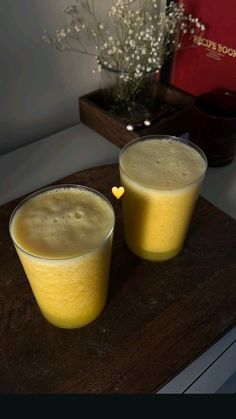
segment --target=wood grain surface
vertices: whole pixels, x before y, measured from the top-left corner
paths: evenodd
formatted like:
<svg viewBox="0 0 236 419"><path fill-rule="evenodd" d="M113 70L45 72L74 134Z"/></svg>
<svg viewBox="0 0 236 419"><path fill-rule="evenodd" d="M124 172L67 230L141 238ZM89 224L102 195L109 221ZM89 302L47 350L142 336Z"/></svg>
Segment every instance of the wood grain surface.
<svg viewBox="0 0 236 419"><path fill-rule="evenodd" d="M121 148L130 141L141 136L156 134L166 134L178 136L188 131L190 127L191 115L191 108L193 101L193 96L177 89L172 86L161 83L156 83L151 87L156 93L156 97L158 101L154 118L148 127L143 124L140 126L135 126L133 131L128 131L126 127L127 123L116 114L112 113L105 109L103 101L102 91L100 90L93 92L79 98L80 120L89 127L116 145Z"/></svg>
<svg viewBox="0 0 236 419"><path fill-rule="evenodd" d="M92 323L84 328L73 330L63 330L50 325L41 315L11 241L8 228L9 218L19 199L0 207L0 271L1 275L0 312L0 393L150 393L169 380L234 325L236 321L236 222L202 198L199 199L185 246L180 255L168 262L156 263L144 261L133 255L126 246L123 239L121 213L121 202L115 200L111 193L111 187L119 184L118 165L110 165L82 171L55 183L77 183L92 187L100 191L110 199L115 208L117 218L112 260L108 301L103 313Z"/></svg>

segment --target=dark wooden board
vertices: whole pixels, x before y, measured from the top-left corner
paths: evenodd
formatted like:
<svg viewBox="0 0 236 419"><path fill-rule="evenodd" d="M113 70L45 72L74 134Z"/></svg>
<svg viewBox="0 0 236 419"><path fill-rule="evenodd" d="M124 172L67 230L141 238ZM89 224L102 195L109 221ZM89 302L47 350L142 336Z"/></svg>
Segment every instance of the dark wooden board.
<svg viewBox="0 0 236 419"><path fill-rule="evenodd" d="M111 193L111 187L119 184L118 165L111 165L82 171L55 183L77 183L91 186L106 195L115 206L117 217L108 300L105 309L98 319L84 328L73 330L62 330L51 325L41 316L22 268L9 237L8 228L9 217L19 199L0 207L0 273L1 281L0 306L0 393L149 393L169 380L233 326L236 321L236 222L231 218L202 198L199 199L184 249L179 256L168 262L156 263L143 261L132 254L124 243L121 224L121 202L115 200Z"/></svg>
<svg viewBox="0 0 236 419"><path fill-rule="evenodd" d="M174 135L178 136L188 131L190 126L191 116L191 107L193 100L192 96L169 85L159 82L155 88L156 94L158 101L156 111L156 115L150 127L146 127L142 125L139 127L135 127L133 131L126 130L126 124L117 114L112 114L105 108L101 90L90 93L79 98L80 118L82 122L97 132L116 145L121 148L130 141L141 136L156 134Z"/></svg>

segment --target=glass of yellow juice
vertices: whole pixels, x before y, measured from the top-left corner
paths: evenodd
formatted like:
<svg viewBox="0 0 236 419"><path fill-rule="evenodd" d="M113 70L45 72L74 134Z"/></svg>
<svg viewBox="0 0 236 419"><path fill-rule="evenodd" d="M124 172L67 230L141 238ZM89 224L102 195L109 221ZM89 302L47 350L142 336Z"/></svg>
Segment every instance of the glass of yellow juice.
<svg viewBox="0 0 236 419"><path fill-rule="evenodd" d="M126 189L122 199L124 233L126 242L131 251L141 258L154 261L162 261L175 257L181 250L184 243L194 208L207 167L207 159L203 152L195 145L189 141L166 135L150 135L133 140L122 149L119 158L121 185Z"/></svg>
<svg viewBox="0 0 236 419"><path fill-rule="evenodd" d="M64 328L76 328L84 326L93 321L102 311L106 303L109 280L109 273L115 217L112 205L102 194L90 188L81 185L65 184L42 189L23 200L16 208L11 217L9 227L11 237L28 279L38 305L44 317L53 325Z"/></svg>

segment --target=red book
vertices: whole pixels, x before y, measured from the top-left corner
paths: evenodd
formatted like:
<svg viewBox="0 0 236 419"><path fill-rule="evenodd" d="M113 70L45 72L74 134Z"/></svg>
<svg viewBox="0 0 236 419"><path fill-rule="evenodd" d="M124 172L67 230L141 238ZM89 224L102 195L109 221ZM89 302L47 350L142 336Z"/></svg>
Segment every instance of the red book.
<svg viewBox="0 0 236 419"><path fill-rule="evenodd" d="M236 92L236 0L183 0L186 9L186 13L198 18L206 27L205 31L199 36L195 35L193 39L193 48L180 49L174 56L170 79L170 84L190 94L197 95L212 89L221 88Z"/></svg>

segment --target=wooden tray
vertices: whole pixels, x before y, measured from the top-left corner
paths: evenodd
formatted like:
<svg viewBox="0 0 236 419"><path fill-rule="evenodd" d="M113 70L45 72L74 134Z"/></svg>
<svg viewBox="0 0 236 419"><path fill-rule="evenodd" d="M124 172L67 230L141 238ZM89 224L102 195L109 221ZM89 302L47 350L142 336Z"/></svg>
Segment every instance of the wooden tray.
<svg viewBox="0 0 236 419"><path fill-rule="evenodd" d="M0 308L0 393L149 393L169 380L234 325L236 321L236 263L235 259L236 239L236 222L201 197L198 202L185 247L179 256L169 262L159 263L146 262L134 256L127 248L123 239L121 224L121 202L114 199L110 191L112 186L119 185L118 165L110 165L82 171L56 183L77 183L90 186L100 191L108 197L116 207L117 219L111 271L108 302L104 311L97 320L83 328L75 330L64 330L51 326L41 315L10 239L8 231L9 216L19 200L0 206L1 237L0 241L1 279Z"/></svg>
<svg viewBox="0 0 236 419"><path fill-rule="evenodd" d="M81 121L113 143L121 148L130 141L141 136L155 134L166 134L179 136L189 130L191 118L191 107L194 97L160 81L155 88L158 99L158 104L154 116L154 120L150 127L141 126L136 128L132 131L128 131L126 127L127 123L123 121L116 115L109 113L104 104L101 90L96 91L83 96L79 99L80 117Z"/></svg>

